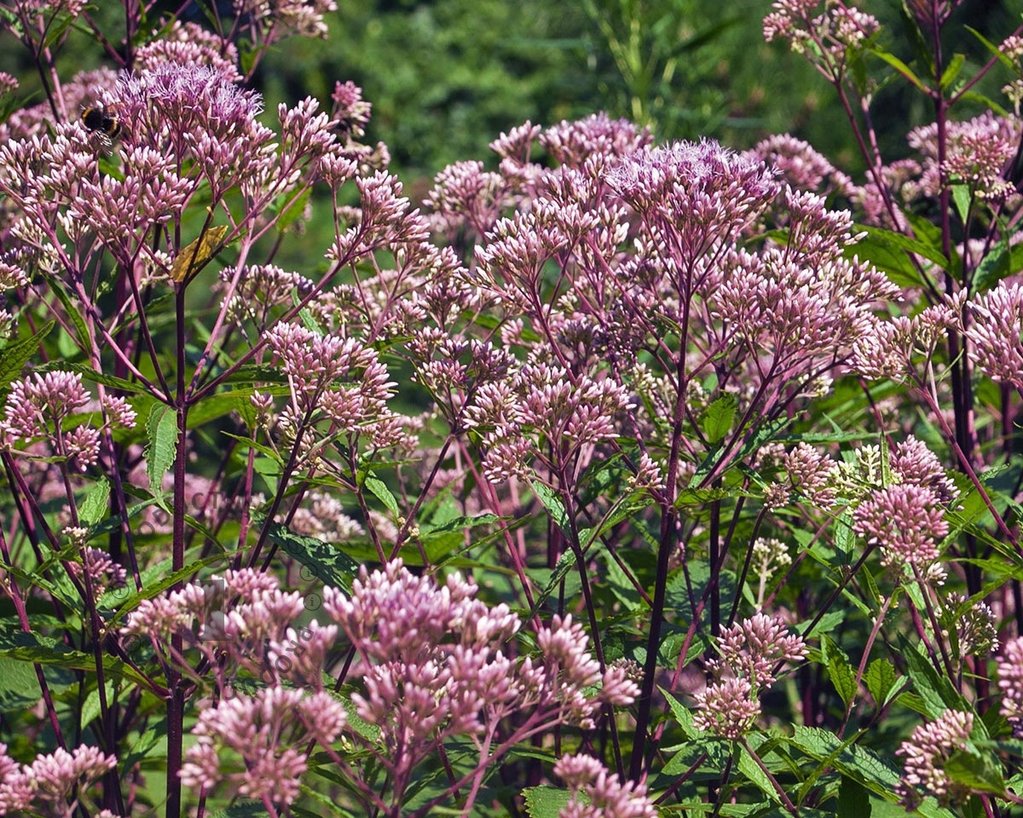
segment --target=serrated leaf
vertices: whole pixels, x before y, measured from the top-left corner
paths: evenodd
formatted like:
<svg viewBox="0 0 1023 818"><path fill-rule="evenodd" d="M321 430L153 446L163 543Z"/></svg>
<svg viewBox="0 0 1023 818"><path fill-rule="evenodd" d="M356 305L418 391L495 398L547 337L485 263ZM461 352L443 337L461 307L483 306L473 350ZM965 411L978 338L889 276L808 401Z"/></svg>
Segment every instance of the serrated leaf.
<svg viewBox="0 0 1023 818"><path fill-rule="evenodd" d="M30 662L0 656L0 711L7 712L14 710L20 712L27 708L34 706L39 700L41 690L34 665Z"/></svg>
<svg viewBox="0 0 1023 818"><path fill-rule="evenodd" d="M358 563L334 545L312 537L295 534L280 523L270 523L269 538L280 547L283 551L309 569L314 575L328 586L341 588L347 592L351 591L352 581L357 575L360 567Z"/></svg>
<svg viewBox="0 0 1023 818"><path fill-rule="evenodd" d="M55 640L21 632L0 631L0 656L22 661L54 666L72 670L80 670L89 673L96 673L96 659L92 654L70 649ZM104 656L102 663L104 671L108 678L122 678L144 687L149 687L149 682L133 668L120 660L110 656Z"/></svg>
<svg viewBox="0 0 1023 818"><path fill-rule="evenodd" d="M965 63L966 57L964 53L955 53L953 57L948 63L940 79L940 86L942 90L947 89L956 79Z"/></svg>
<svg viewBox="0 0 1023 818"><path fill-rule="evenodd" d="M864 675L864 681L868 690L879 708L888 703L890 694L895 690L899 677L893 664L888 659L880 658L871 662Z"/></svg>
<svg viewBox="0 0 1023 818"><path fill-rule="evenodd" d="M1005 68L1013 72L1017 71L1015 61L1005 54L998 45L988 39L976 29L968 25L962 26L981 42L992 55L998 58Z"/></svg>
<svg viewBox="0 0 1023 818"><path fill-rule="evenodd" d="M162 492L162 485L164 476L175 459L178 430L176 413L166 406L157 404L152 407L147 423L147 433L148 441L145 452L150 491L158 497Z"/></svg>
<svg viewBox="0 0 1023 818"><path fill-rule="evenodd" d="M399 510L398 502L394 496L383 481L371 475L366 477L363 484L366 489L372 494L390 511L394 514L398 516Z"/></svg>
<svg viewBox="0 0 1023 818"><path fill-rule="evenodd" d="M978 754L967 751L957 751L942 765L945 773L955 782L977 791L1000 794L1005 793L1005 783L1001 769L992 757Z"/></svg>
<svg viewBox="0 0 1023 818"><path fill-rule="evenodd" d="M780 799L770 780L745 747L740 746L738 757L738 770L753 784L771 799L774 803L781 803Z"/></svg>
<svg viewBox="0 0 1023 818"><path fill-rule="evenodd" d="M824 635L821 640L821 646L827 666L830 679L844 704L848 707L856 695L857 689L855 673L848 659L835 640L828 635Z"/></svg>
<svg viewBox="0 0 1023 818"><path fill-rule="evenodd" d="M229 231L229 226L222 225L209 227L201 236L190 243L175 256L170 272L170 276L173 281L181 283L186 277L199 272L202 268L215 254L219 249L222 241Z"/></svg>
<svg viewBox="0 0 1023 818"><path fill-rule="evenodd" d="M892 798L900 777L894 766L881 758L868 749L854 744L855 737L843 741L829 731L819 728L795 725L791 743L806 754L833 767L844 775L853 778L874 793L884 798Z"/></svg>
<svg viewBox="0 0 1023 818"><path fill-rule="evenodd" d="M312 192L312 188L308 187L294 199L290 204L286 204L281 212L277 222L277 228L282 231L286 229L303 215Z"/></svg>
<svg viewBox="0 0 1023 818"><path fill-rule="evenodd" d="M28 338L18 341L10 342L0 350L0 396L5 394L10 384L19 377L25 364L35 356L40 345L52 329L55 323L52 319L46 323L33 335Z"/></svg>
<svg viewBox="0 0 1023 818"><path fill-rule="evenodd" d="M571 536L567 512L561 500L553 490L542 482L534 480L530 483L535 494L547 510L554 521L566 536Z"/></svg>
<svg viewBox="0 0 1023 818"><path fill-rule="evenodd" d="M895 231L868 225L857 224L857 230L865 231L867 235L865 239L892 250L918 255L933 262L942 269L947 269L949 265L949 260L937 247L919 238L911 238ZM858 249L865 243L862 241L850 247L851 251L858 255ZM917 284L921 283L917 275Z"/></svg>
<svg viewBox="0 0 1023 818"><path fill-rule="evenodd" d="M95 525L105 518L109 509L110 489L110 483L104 478L100 478L90 489L79 508L79 515L81 522L88 526Z"/></svg>
<svg viewBox="0 0 1023 818"><path fill-rule="evenodd" d="M421 528L421 538L425 540L429 536L443 533L460 532L477 527L501 522L501 517L492 513L485 512L474 516L457 516L435 525L431 524L424 524Z"/></svg>
<svg viewBox="0 0 1023 818"><path fill-rule="evenodd" d="M974 292L981 293L991 289L1004 279L1019 272L1023 267L1023 246L1009 247L1007 241L1002 241L981 260L974 273L972 281Z"/></svg>
<svg viewBox="0 0 1023 818"><path fill-rule="evenodd" d="M695 739L702 733L696 728L692 713L665 689L659 688L660 692L665 698L671 711L672 715L686 737L690 739Z"/></svg>
<svg viewBox="0 0 1023 818"><path fill-rule="evenodd" d="M567 549L560 557L547 583L534 602L531 615L535 614L576 564L575 552Z"/></svg>
<svg viewBox="0 0 1023 818"><path fill-rule="evenodd" d="M86 323L72 300L60 278L43 273L51 291L61 302L68 317L75 328L77 336L76 342L79 350L87 350L90 346L90 336Z"/></svg>
<svg viewBox="0 0 1023 818"><path fill-rule="evenodd" d="M254 800L242 800L226 808L208 812L209 818L257 818L260 816L266 816L269 814L262 802Z"/></svg>
<svg viewBox="0 0 1023 818"><path fill-rule="evenodd" d="M527 814L531 818L556 818L562 809L569 803L570 795L567 790L546 786L525 788L521 791Z"/></svg>
<svg viewBox="0 0 1023 818"><path fill-rule="evenodd" d="M90 691L81 707L79 727L83 729L89 726L93 720L100 716L101 712L101 703L98 686ZM113 701L114 693L114 685L109 681L105 684L104 688L108 704Z"/></svg>
<svg viewBox="0 0 1023 818"><path fill-rule="evenodd" d="M936 718L947 709L968 709L962 698L946 678L938 674L929 657L921 654L919 649L900 633L899 638L901 653L906 662L907 671L913 685L913 690L925 703L928 717L932 719Z"/></svg>
<svg viewBox="0 0 1023 818"><path fill-rule="evenodd" d="M738 398L730 392L713 400L707 407L700 419L700 427L709 444L715 444L721 441L728 433L732 427L738 407Z"/></svg>

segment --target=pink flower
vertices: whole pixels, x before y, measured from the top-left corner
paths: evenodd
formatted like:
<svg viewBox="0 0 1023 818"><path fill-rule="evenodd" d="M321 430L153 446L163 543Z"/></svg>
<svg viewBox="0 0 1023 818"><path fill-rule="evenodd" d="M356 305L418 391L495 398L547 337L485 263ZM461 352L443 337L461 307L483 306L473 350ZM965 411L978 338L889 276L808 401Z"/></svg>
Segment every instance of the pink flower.
<svg viewBox="0 0 1023 818"><path fill-rule="evenodd" d="M890 566L906 565L926 570L940 555L940 542L950 530L938 497L932 489L912 484L897 484L873 491L854 511L854 532L868 537L868 542L880 545L883 565Z"/></svg>
<svg viewBox="0 0 1023 818"><path fill-rule="evenodd" d="M777 671L783 663L802 661L808 650L801 636L791 633L780 619L759 613L752 617L723 630L719 639L720 658L707 662L713 677L704 690L694 696L697 706L694 722L701 729L731 740L739 739L752 728L761 712L759 697L764 690L775 682Z"/></svg>
<svg viewBox="0 0 1023 818"><path fill-rule="evenodd" d="M700 729L729 740L736 740L742 737L752 729L761 711L759 699L755 694L749 679L734 677L708 684L704 691L694 696L698 709L694 716L694 724Z"/></svg>
<svg viewBox="0 0 1023 818"><path fill-rule="evenodd" d="M971 322L967 325L966 334L971 343L970 352L979 369L994 380L1005 382L1017 388L1023 388L1023 285L1017 282L1002 282L994 289L977 297L968 307Z"/></svg>
<svg viewBox="0 0 1023 818"><path fill-rule="evenodd" d="M307 768L305 744L311 740L328 746L337 739L346 721L344 709L331 695L322 692L308 695L302 690L271 687L252 696L239 695L202 710L192 733L199 739L187 752L179 775L186 786L211 788L226 782L232 795L258 799L264 798L287 807L298 797L300 780Z"/></svg>
<svg viewBox="0 0 1023 818"><path fill-rule="evenodd" d="M951 782L941 766L955 751L965 749L973 726L973 714L954 710L947 710L934 720L916 727L910 738L902 743L896 754L905 757L904 773L896 789L906 807L913 809L922 800L918 790L936 797L942 805L957 801L969 793L969 789Z"/></svg>
<svg viewBox="0 0 1023 818"><path fill-rule="evenodd" d="M572 795L569 803L558 812L559 818L656 818L658 811L647 794L645 782L624 782L614 775L610 774L598 759L585 755L561 756L554 768L554 774L563 780Z"/></svg>
<svg viewBox="0 0 1023 818"><path fill-rule="evenodd" d="M780 620L759 612L754 616L721 631L719 639L720 660L735 674L749 679L760 688L773 684L776 672L775 666L783 662L797 662L805 658L807 648L801 636L789 633L788 627Z"/></svg>
<svg viewBox="0 0 1023 818"><path fill-rule="evenodd" d="M89 402L90 398L83 386L81 374L62 371L55 371L42 374L35 374L13 383L6 402L4 422L17 438L30 439L44 434L49 426L59 427L62 421Z"/></svg>
<svg viewBox="0 0 1023 818"><path fill-rule="evenodd" d="M1023 722L1023 637L1018 637L1009 641L1005 645L1001 656L997 657L998 686L1002 693L1002 700L1000 712L1010 721L1017 730Z"/></svg>

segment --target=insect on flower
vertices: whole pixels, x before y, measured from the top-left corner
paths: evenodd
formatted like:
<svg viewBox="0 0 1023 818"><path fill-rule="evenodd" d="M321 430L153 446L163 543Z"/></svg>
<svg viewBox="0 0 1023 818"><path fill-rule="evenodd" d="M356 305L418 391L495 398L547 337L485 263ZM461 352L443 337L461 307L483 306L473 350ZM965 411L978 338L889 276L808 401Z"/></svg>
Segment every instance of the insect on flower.
<svg viewBox="0 0 1023 818"><path fill-rule="evenodd" d="M118 117L102 103L84 109L81 116L81 122L88 130L100 134L108 140L116 139L122 131L121 123Z"/></svg>

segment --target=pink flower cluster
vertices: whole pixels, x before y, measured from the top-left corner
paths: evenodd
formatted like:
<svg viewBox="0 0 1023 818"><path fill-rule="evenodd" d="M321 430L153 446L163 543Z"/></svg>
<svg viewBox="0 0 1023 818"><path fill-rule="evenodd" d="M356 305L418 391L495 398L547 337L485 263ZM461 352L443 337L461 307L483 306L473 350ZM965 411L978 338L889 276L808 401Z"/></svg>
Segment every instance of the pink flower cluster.
<svg viewBox="0 0 1023 818"><path fill-rule="evenodd" d="M1002 694L1000 713L1013 725L1015 732L1020 732L1023 721L1023 637L1018 637L1006 643L1001 655L997 659L998 686Z"/></svg>
<svg viewBox="0 0 1023 818"><path fill-rule="evenodd" d="M658 813L646 792L645 783L623 782L616 776L610 774L598 759L584 755L562 756L555 766L553 773L567 785L572 795L568 804L559 811L558 818L656 818Z"/></svg>
<svg viewBox="0 0 1023 818"><path fill-rule="evenodd" d="M769 42L776 39L788 41L793 51L803 54L827 77L839 77L845 71L847 49L859 48L880 28L877 19L842 0L776 0L772 4L772 12L764 18L763 30L765 39Z"/></svg>
<svg viewBox="0 0 1023 818"><path fill-rule="evenodd" d="M947 709L937 718L915 728L910 738L902 743L896 754L904 758L904 773L898 786L898 792L903 802L908 808L913 809L922 801L920 790L935 797L943 804L954 803L969 794L969 789L953 782L943 770L942 765L954 752L965 749L973 726L973 713Z"/></svg>
<svg viewBox="0 0 1023 818"><path fill-rule="evenodd" d="M950 530L945 517L945 507L957 498L958 491L935 456L921 441L911 437L895 448L890 461L892 475L901 482L874 488L856 508L853 514L853 530L866 537L868 542L880 546L882 562L886 566L926 573L938 559L942 540Z"/></svg>
<svg viewBox="0 0 1023 818"><path fill-rule="evenodd" d="M761 712L759 698L763 691L775 682L779 668L787 662L799 662L806 656L807 648L800 635L790 633L788 627L778 618L759 613L722 631L718 646L720 657L707 663L713 677L704 691L695 695L698 710L694 718L696 726L723 738L734 740L742 738L754 725Z"/></svg>
<svg viewBox="0 0 1023 818"><path fill-rule="evenodd" d="M490 608L475 598L476 585L454 573L440 587L432 577L414 575L398 560L371 574L363 569L349 597L336 588L325 588L323 608L336 625L297 624L305 609L301 594L281 591L275 577L248 569L227 572L204 585L193 584L139 604L120 633L147 639L163 663L195 675L188 658L170 645L178 637L186 649L194 645L216 671L214 697L202 711L195 731L199 742L188 751L181 779L194 787L227 786L233 793L287 805L295 799L307 762L302 747L312 741L328 749L345 729L346 711L322 686L331 651L341 631L361 658L357 668L363 692L351 694L359 718L379 731L373 741L353 734L393 774L397 798L417 765L436 751L440 741L461 735L476 744L485 764L497 732L513 714L522 717L516 734L520 739L560 724L592 728L601 706L628 706L639 691L621 666L602 669L587 651L587 634L569 617L556 619L536 635L537 656L516 657L513 638L521 626L519 618L503 605ZM265 686L254 693L243 692L254 676Z"/></svg>
<svg viewBox="0 0 1023 818"><path fill-rule="evenodd" d="M90 789L101 777L116 766L117 758L104 753L95 747L82 745L70 751L60 748L49 754L39 756L30 764L18 765L7 753L7 746L0 742L0 815L20 814L26 811L39 812L59 818L71 818Z"/></svg>
<svg viewBox="0 0 1023 818"><path fill-rule="evenodd" d="M53 454L79 471L84 471L98 461L102 431L112 426L130 428L135 425L136 414L124 398L104 395L100 405L106 415L107 423L95 426L90 423L71 424L69 419L91 407L91 398L82 383L82 374L56 370L42 374L37 373L14 382L7 397L0 423L0 447L12 449L18 444L22 444L18 451L30 457L31 443L38 438L44 438Z"/></svg>
<svg viewBox="0 0 1023 818"><path fill-rule="evenodd" d="M367 693L352 696L360 718L381 728L381 738L388 752L384 763L402 778L443 738L461 734L477 741L492 735L502 720L521 711L532 730L543 724L560 723L592 727L594 717L603 704L628 705L639 691L617 666L601 672L600 665L588 654L586 633L570 617L558 618L537 634L538 657L514 658L511 639L520 627L519 618L503 605L490 608L475 599L476 585L458 575L450 575L440 588L429 576L416 576L396 560L372 574L363 569L349 599L333 588L325 591L325 609L336 620L364 660L363 679Z"/></svg>

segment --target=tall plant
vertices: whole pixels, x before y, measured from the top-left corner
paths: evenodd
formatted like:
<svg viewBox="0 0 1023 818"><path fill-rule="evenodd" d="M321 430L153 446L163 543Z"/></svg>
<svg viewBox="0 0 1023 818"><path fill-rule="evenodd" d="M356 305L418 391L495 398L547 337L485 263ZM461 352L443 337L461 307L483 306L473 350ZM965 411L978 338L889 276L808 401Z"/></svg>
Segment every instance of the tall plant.
<svg viewBox="0 0 1023 818"><path fill-rule="evenodd" d="M871 171L860 185L796 138L773 136L745 154L708 142L656 145L645 128L600 114L544 128L527 122L495 140L493 169L471 160L446 167L417 210L387 168L387 147L362 144L371 108L355 85L337 82L328 109L309 98L266 115L249 79L262 56L284 33L325 36L326 3L203 4L205 23L153 19L147 6L126 4L126 26L107 33L78 2L14 2L4 18L36 62L46 100L15 110L3 124L0 165L6 344L0 348L0 456L7 493L0 501L2 580L0 811L50 815L249 814L652 816L660 809L742 815L918 810L927 815L1004 814L1015 804L1023 687L1015 418L1023 384L1023 314L1016 241L1020 124L976 90L1023 51L1016 31L980 65L940 56L950 3L909 3L927 72L885 51L876 20L844 3L783 0L764 23L767 37L787 39L833 83ZM909 133L917 158L886 164L873 139L870 102L884 78L902 77L934 101L935 124ZM118 68L66 76L60 57L64 37L85 26ZM302 229L319 212L334 228L329 246L308 248ZM297 271L274 263L283 247L300 247L308 261ZM973 120L951 118L966 103L986 106Z"/></svg>

